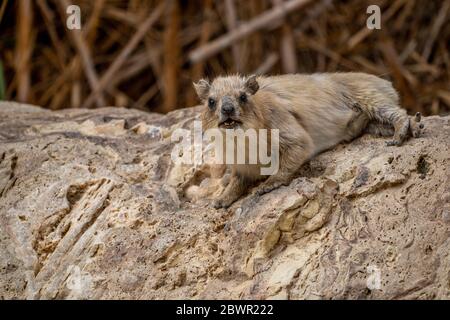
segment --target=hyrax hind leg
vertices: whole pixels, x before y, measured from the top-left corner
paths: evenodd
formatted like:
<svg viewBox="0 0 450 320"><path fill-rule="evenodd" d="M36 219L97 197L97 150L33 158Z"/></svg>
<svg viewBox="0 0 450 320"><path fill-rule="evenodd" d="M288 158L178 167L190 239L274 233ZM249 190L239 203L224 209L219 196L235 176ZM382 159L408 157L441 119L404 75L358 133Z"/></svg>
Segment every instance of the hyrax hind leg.
<svg viewBox="0 0 450 320"><path fill-rule="evenodd" d="M393 129L393 139L385 143L389 146L400 146L408 136L418 137L423 129L423 125L421 122L421 114L417 113L413 119L407 115L406 110L394 105L394 106L377 107L372 110L371 115L378 123L378 128L376 128L376 124L372 123L368 126L367 130L373 133L382 135L384 136L389 135L391 129ZM389 129L389 127L393 128Z"/></svg>

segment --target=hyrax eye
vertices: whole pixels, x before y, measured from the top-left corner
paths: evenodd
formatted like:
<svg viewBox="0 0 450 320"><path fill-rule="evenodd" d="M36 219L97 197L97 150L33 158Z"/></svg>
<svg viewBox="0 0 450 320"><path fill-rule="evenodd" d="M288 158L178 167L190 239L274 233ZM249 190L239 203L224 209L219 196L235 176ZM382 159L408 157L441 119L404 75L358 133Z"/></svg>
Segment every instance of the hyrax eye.
<svg viewBox="0 0 450 320"><path fill-rule="evenodd" d="M247 101L247 95L244 93L242 93L239 98L242 103L248 102Z"/></svg>
<svg viewBox="0 0 450 320"><path fill-rule="evenodd" d="M212 109L215 107L216 103L216 102L213 98L209 98L208 101L208 106L211 110Z"/></svg>

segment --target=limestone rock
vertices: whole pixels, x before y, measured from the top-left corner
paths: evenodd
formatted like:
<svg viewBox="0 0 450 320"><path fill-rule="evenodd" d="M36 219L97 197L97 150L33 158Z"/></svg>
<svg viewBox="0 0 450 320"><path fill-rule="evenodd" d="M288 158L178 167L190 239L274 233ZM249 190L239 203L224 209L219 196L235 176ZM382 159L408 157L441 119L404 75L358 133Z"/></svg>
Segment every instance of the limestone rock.
<svg viewBox="0 0 450 320"><path fill-rule="evenodd" d="M174 144L169 138L175 128L189 128L199 111L195 108L178 110L165 116L112 107L92 110L72 109L54 112L32 106L1 102L0 107L0 299L173 299L236 298L273 299L450 299L450 117L431 117L423 119L427 130L421 138L408 140L402 147L386 147L384 139L366 135L348 144L343 144L318 156L305 166L291 184L260 197L248 194L226 210L215 210L210 205L210 198L220 191L219 170L205 166L174 165L170 156Z"/></svg>

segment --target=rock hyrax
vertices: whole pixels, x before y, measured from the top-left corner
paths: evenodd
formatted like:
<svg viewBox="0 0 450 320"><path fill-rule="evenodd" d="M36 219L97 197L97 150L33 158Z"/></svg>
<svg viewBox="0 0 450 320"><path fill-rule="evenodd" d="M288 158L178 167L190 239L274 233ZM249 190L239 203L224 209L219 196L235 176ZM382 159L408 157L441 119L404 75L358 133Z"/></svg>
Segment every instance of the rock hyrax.
<svg viewBox="0 0 450 320"><path fill-rule="evenodd" d="M420 113L413 118L409 117L404 109L399 107L399 97L391 83L376 76L362 73L319 73L310 75L296 74L273 76L242 76L238 75L219 77L213 81L201 80L194 84L197 93L205 107L202 116L203 129L215 128L228 129L279 129L279 169L276 175L261 176L257 165L246 165L238 164L232 165L232 174L227 186L222 194L214 203L215 208L228 207L243 194L257 181L266 178L257 189L256 194L264 194L282 185L288 184L301 166L313 156L344 141L349 141L366 132L384 136L393 136L392 140L386 142L388 146L401 145L408 135L418 137L423 126Z"/></svg>

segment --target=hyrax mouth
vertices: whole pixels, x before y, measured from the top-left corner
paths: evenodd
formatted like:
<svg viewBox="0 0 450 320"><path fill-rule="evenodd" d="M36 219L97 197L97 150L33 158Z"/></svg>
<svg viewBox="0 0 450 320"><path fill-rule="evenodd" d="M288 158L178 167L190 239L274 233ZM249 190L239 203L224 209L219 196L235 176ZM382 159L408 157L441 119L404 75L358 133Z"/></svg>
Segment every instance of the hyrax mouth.
<svg viewBox="0 0 450 320"><path fill-rule="evenodd" d="M231 129L238 127L242 122L238 120L230 118L228 118L218 124L220 128Z"/></svg>

